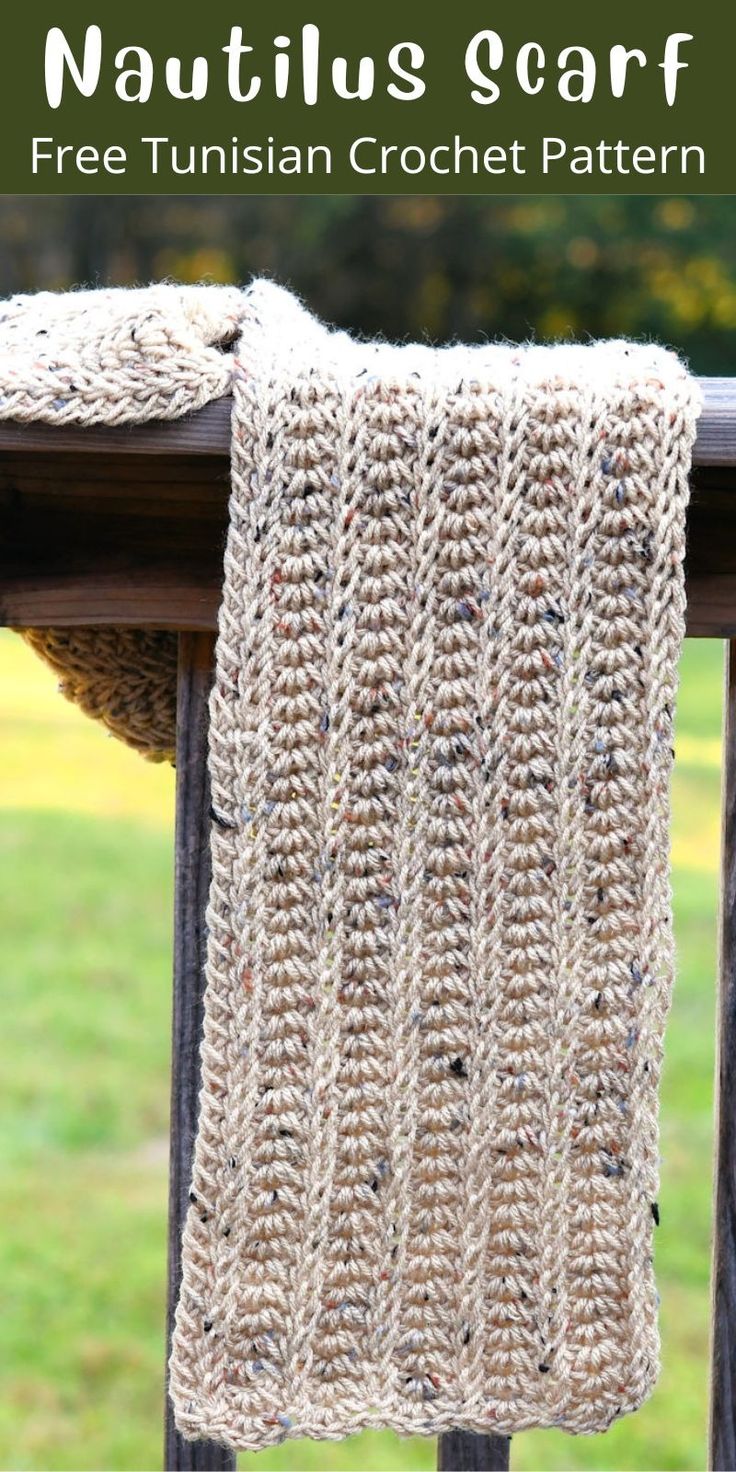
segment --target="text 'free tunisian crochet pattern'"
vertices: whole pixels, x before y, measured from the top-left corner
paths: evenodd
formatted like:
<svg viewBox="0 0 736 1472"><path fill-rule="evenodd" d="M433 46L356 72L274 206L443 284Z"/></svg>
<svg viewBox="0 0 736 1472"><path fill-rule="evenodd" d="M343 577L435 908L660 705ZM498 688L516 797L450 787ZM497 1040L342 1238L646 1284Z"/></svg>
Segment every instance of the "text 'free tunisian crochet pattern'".
<svg viewBox="0 0 736 1472"><path fill-rule="evenodd" d="M457 1426L505 1433L540 1424L594 1432L643 1402L657 1376L658 1344L651 1244L657 1196L657 1093L672 974L672 927L668 869L669 785L677 661L684 630L683 554L689 466L700 397L672 354L644 345L421 347L358 342L320 326L288 293L261 282L247 290L167 287L12 300L0 320L0 416L86 423L172 417L232 391L232 492L209 737L213 814L203 1091L169 1384L181 1431L255 1449L290 1436L341 1437L369 1425L431 1435ZM37 631L29 637L63 673L69 693L139 747L161 755L173 749L173 636L115 631L78 631Z"/></svg>

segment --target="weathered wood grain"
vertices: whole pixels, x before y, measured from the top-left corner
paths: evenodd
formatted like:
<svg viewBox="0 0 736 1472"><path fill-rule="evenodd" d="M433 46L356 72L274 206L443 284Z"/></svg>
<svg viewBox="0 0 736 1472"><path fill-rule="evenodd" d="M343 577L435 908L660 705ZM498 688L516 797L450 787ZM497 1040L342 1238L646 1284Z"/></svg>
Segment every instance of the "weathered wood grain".
<svg viewBox="0 0 736 1472"><path fill-rule="evenodd" d="M120 625L214 631L220 599L229 489L227 457L212 455L100 452L17 450L0 450L0 624L20 626ZM693 475L693 492L688 525L688 630L691 635L736 637L736 468L697 467Z"/></svg>
<svg viewBox="0 0 736 1472"><path fill-rule="evenodd" d="M34 626L118 623L139 626L212 630L220 588L229 490L227 461L216 457L173 457L90 453L0 452L0 623Z"/></svg>
<svg viewBox="0 0 736 1472"><path fill-rule="evenodd" d="M210 799L207 763L208 700L214 668L214 640L207 634L180 635L177 707L177 763L174 946L169 1193L167 1360L181 1276L181 1234L187 1210L200 1087L200 1047L203 1019L205 940L205 914L210 882L209 830ZM236 1458L225 1448L208 1442L188 1442L177 1433L167 1394L166 1398L164 1465L167 1472L233 1472Z"/></svg>
<svg viewBox="0 0 736 1472"><path fill-rule="evenodd" d="M700 417L694 451L694 464L700 466L732 466L736 464L736 378L715 377L699 379L704 401L703 411Z"/></svg>
<svg viewBox="0 0 736 1472"><path fill-rule="evenodd" d="M736 642L732 640L727 648L724 715L720 945L716 1078L716 1127L711 1328L712 1350L709 1466L716 1472L731 1472L736 1466Z"/></svg>
<svg viewBox="0 0 736 1472"><path fill-rule="evenodd" d="M439 1436L437 1466L439 1472L508 1472L511 1438L504 1436L482 1436L458 1430Z"/></svg>
<svg viewBox="0 0 736 1472"><path fill-rule="evenodd" d="M89 454L137 455L144 456L163 454L169 458L218 457L227 462L230 452L230 424L232 400L227 397L213 402L194 413L169 421L152 421L138 425L93 425L86 427L5 420L0 422L0 451L47 452L57 450L84 455Z"/></svg>

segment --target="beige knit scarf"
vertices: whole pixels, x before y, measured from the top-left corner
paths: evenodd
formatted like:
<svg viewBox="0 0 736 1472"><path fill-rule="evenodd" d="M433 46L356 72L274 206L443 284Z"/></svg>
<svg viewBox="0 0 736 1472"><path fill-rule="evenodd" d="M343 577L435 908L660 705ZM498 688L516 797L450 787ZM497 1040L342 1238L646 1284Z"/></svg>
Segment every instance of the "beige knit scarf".
<svg viewBox="0 0 736 1472"><path fill-rule="evenodd" d="M256 1449L289 1436L340 1437L370 1425L432 1435L454 1426L505 1432L547 1424L590 1433L640 1404L656 1380L658 1351L651 1237L657 1214L657 1091L672 972L668 797L677 660L684 629L683 550L689 467L699 401L693 382L669 352L620 342L573 346L392 347L329 332L277 287L258 282L248 291L170 287L13 300L0 319L0 415L64 423L123 422L175 416L232 391L232 496L209 741L214 815L203 1093L171 1372L171 1393L182 1432ZM68 692L137 746L166 755L173 748L174 678L170 635L45 631L28 636L62 671Z"/></svg>

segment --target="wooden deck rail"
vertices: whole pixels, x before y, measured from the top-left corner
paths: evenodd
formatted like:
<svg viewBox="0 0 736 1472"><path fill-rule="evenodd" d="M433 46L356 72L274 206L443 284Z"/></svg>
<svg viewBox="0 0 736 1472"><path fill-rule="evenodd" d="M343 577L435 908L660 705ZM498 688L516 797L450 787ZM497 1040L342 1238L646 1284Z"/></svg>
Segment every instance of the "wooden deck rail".
<svg viewBox="0 0 736 1472"><path fill-rule="evenodd" d="M196 1126L203 985L205 909L209 877L207 747L207 700L211 682L229 489L229 400L222 400L183 420L135 427L81 429L0 422L0 624L23 626L124 625L171 629L179 632L174 987L169 1232L169 1336L179 1281L179 1250ZM687 549L688 634L728 639L724 779L714 1232L710 1465L717 1472L736 1467L736 378L702 380L704 406L695 447ZM509 1467L509 1438L454 1432L439 1439L438 1466L442 1472L501 1472ZM227 1450L206 1442L188 1444L178 1434L166 1407L165 1467L171 1472L229 1472L236 1460Z"/></svg>
<svg viewBox="0 0 736 1472"><path fill-rule="evenodd" d="M136 427L86 429L0 422L0 624L24 625L120 624L213 632L220 596L229 486L229 400L221 400L185 419ZM736 636L736 379L703 379L704 407L695 448L688 558L689 634Z"/></svg>

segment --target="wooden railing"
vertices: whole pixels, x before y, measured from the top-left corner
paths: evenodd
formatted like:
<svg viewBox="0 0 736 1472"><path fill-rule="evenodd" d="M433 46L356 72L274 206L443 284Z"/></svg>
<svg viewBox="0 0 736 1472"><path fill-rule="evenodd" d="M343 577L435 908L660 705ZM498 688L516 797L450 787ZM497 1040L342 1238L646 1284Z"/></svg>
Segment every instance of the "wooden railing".
<svg viewBox="0 0 736 1472"><path fill-rule="evenodd" d="M209 797L207 773L207 703L212 677L229 489L230 404L223 399L185 420L128 428L76 428L0 422L0 624L19 626L125 625L179 631L173 1030L169 1227L168 1338L179 1285L180 1236L186 1209L198 1103L204 969L205 907L209 883ZM719 1027L716 1096L717 1133L714 1218L710 1466L718 1472L736 1468L736 379L703 379L704 403L694 454L686 568L689 636L718 636L728 641L724 756ZM440 1438L437 1465L446 1472L509 1468L509 1438L455 1432ZM166 1401L165 1468L227 1470L236 1465L231 1453L208 1442L186 1443L176 1431Z"/></svg>

